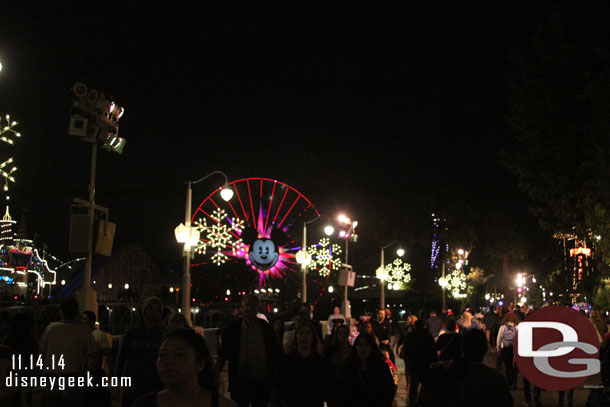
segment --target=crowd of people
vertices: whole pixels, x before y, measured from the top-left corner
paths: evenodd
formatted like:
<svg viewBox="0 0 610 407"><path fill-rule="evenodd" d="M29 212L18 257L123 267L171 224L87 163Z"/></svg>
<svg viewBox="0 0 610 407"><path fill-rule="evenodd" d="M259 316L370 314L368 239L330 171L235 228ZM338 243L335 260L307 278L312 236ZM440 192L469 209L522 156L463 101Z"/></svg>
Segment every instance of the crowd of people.
<svg viewBox="0 0 610 407"><path fill-rule="evenodd" d="M511 305L504 307L492 307L484 314L480 312L472 313L467 309L457 319L449 309L438 315L434 310L424 322L413 314L407 318L407 327L399 342L399 353L405 363L409 404L419 406L513 406L513 398L510 391L518 390L518 369L513 354L519 324L535 309L525 306L520 307ZM587 407L610 406L610 392L603 389L610 389L610 354L607 350L610 344L610 333L604 311L594 309L590 315L583 311L595 329L600 343L603 388L590 391ZM526 378L522 376L524 406L540 406L542 389L534 386L534 390ZM559 391L557 395L557 405L573 407L574 391ZM484 365L482 361L487 352L497 355L495 368Z"/></svg>
<svg viewBox="0 0 610 407"><path fill-rule="evenodd" d="M247 295L222 328L218 355L211 355L202 329L192 328L182 314L173 313L162 327L163 304L157 297L150 297L143 302L139 324L128 329L122 336L116 360L112 356L110 336L99 329L92 312L80 313L75 299L67 299L61 302L61 320L49 324L39 340L32 335L32 320L23 314L14 316L9 334L0 345L0 376L9 375L14 355L43 355L46 366L51 366L52 357L62 355L66 365L43 374L68 377L89 373L98 384L105 375L131 377L131 386L113 390L99 386L89 389L75 388L51 391L32 388L10 388L0 383L1 406L62 406L66 405L111 406L113 398L125 407L204 406L338 407L347 406L392 407L399 381L396 358L404 359L408 406L510 406L514 404L511 392L517 389L519 373L513 359L513 347L519 325L531 310L527 307L490 308L486 313L465 311L457 319L449 309L424 315L408 315L405 329L401 328L390 309L381 309L373 316L363 316L358 320L345 318L336 306L324 326L315 316L313 306L304 302L290 322L276 316L264 317L258 296ZM598 333L602 350L602 379L610 383L610 352L605 352L610 336L604 314L595 310L589 319ZM540 405L541 390L522 378L524 397L527 405ZM590 406L606 405L605 393L591 391ZM565 401L571 407L573 392L559 392L557 400L562 407ZM484 364L482 359L489 351L497 356L496 368ZM219 374L228 366L228 383L221 383Z"/></svg>

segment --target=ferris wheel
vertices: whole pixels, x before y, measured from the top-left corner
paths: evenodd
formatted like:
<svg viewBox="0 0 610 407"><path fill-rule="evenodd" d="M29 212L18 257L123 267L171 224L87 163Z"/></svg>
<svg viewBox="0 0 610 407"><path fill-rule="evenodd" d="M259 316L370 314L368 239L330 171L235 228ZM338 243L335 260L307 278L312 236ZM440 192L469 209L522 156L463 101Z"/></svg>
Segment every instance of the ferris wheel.
<svg viewBox="0 0 610 407"><path fill-rule="evenodd" d="M219 266L228 261L242 261L258 272L261 283L270 278L281 278L288 272L299 268L295 256L300 247L289 233L295 224L315 218L319 213L309 199L299 191L287 184L276 180L265 178L244 178L228 183L235 193L232 201L224 201L220 195L221 187L201 201L190 222L200 231L200 240L195 249L195 253L207 257L210 262Z"/></svg>

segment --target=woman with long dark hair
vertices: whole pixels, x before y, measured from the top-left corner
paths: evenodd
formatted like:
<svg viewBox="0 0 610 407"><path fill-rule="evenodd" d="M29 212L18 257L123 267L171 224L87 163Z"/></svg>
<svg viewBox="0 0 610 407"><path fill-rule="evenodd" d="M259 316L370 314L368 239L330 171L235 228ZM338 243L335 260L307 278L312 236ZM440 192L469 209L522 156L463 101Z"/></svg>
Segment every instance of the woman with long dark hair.
<svg viewBox="0 0 610 407"><path fill-rule="evenodd" d="M328 399L331 377L326 363L318 351L319 345L316 330L313 324L307 321L302 321L296 329L293 340L286 354L280 362L276 373L275 386L276 402L278 406L287 407L305 406L310 407L322 407Z"/></svg>
<svg viewBox="0 0 610 407"><path fill-rule="evenodd" d="M345 367L344 376L345 389L343 393L346 405L352 406L381 407L388 407L392 405L396 389L389 367L384 361L383 357L374 339L374 337L366 333L361 333L354 342L352 352Z"/></svg>
<svg viewBox="0 0 610 407"><path fill-rule="evenodd" d="M348 327L345 325L340 325L335 328L329 345L324 348L324 358L328 365L332 382L330 395L329 406L334 406L338 405L337 399L341 397L341 392L342 390L340 385L344 368L352 352L352 346L349 341L350 332Z"/></svg>
<svg viewBox="0 0 610 407"><path fill-rule="evenodd" d="M192 406L231 407L236 406L233 402L220 396L218 376L211 358L209 350L204 339L192 329L174 329L167 334L160 348L156 365L159 377L165 386L164 390L154 393L150 393L139 398L134 402L133 407L149 407Z"/></svg>

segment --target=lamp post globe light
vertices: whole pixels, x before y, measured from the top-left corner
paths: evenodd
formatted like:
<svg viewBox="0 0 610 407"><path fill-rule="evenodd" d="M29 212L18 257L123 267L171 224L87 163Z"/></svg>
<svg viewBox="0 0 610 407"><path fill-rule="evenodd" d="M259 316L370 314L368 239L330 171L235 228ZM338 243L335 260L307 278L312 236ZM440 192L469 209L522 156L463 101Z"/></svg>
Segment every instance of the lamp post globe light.
<svg viewBox="0 0 610 407"><path fill-rule="evenodd" d="M381 254L380 267L376 271L376 276L380 281L381 290L380 299L380 309L385 309L385 282L388 278L388 273L385 268L384 259L384 250L395 243L399 243L398 241L394 241L382 247L381 248ZM401 258L405 253L403 249L399 248L395 253ZM394 289L398 289L397 285ZM390 289L394 287L392 286Z"/></svg>
<svg viewBox="0 0 610 407"><path fill-rule="evenodd" d="M306 276L308 267L311 263L312 258L310 253L307 250L307 242L306 238L307 232L307 225L316 221L322 217L322 215L320 215L315 218L309 221L303 223L302 247L296 254L296 259L297 263L301 265L302 277L302 302L307 302L307 287ZM334 233L334 229L331 225L327 225L324 229L324 233L329 236Z"/></svg>
<svg viewBox="0 0 610 407"><path fill-rule="evenodd" d="M218 174L222 175L226 181L220 192L222 199L228 201L232 198L233 192L228 183L228 179L225 173L221 171L214 171L195 181L187 181L186 201L185 210L185 221L176 227L174 231L177 242L183 244L184 263L183 276L182 299L182 311L188 323L191 323L191 308L190 289L191 285L190 270L190 260L193 246L196 246L199 240L199 231L195 228L191 227L191 221L192 185L199 183L212 176Z"/></svg>

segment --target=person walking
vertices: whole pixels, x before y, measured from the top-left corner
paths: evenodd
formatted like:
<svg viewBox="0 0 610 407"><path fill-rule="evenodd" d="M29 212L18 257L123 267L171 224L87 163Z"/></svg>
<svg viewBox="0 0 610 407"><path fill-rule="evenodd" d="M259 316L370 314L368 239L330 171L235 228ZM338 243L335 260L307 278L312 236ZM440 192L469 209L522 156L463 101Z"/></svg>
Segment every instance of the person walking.
<svg viewBox="0 0 610 407"><path fill-rule="evenodd" d="M459 321L457 322L459 327L459 331L463 336L467 332L473 329L480 329L479 325L477 321L469 311L464 311Z"/></svg>
<svg viewBox="0 0 610 407"><path fill-rule="evenodd" d="M436 342L436 349L439 360L446 361L456 359L462 356L463 340L463 336L456 332L457 326L456 321L452 317L448 317L445 326L444 333L441 334Z"/></svg>
<svg viewBox="0 0 610 407"><path fill-rule="evenodd" d="M372 336L362 332L356 339L351 354L344 371L344 388L342 405L348 405L352 407L388 407L392 405L396 389L390 370L384 361L381 353Z"/></svg>
<svg viewBox="0 0 610 407"><path fill-rule="evenodd" d="M496 311L495 306L492 305L486 313L484 314L483 321L485 328L485 332L486 338L490 348L495 351L496 339L496 335L492 335L498 328L500 318Z"/></svg>
<svg viewBox="0 0 610 407"><path fill-rule="evenodd" d="M515 312L510 312L505 315L502 321L496 340L497 344L496 346L498 357L497 367L499 371L504 366L505 377L509 389L516 389L516 382L517 376L514 363L513 349L518 327L520 320Z"/></svg>
<svg viewBox="0 0 610 407"><path fill-rule="evenodd" d="M132 407L158 407L191 406L234 407L235 403L219 395L219 389L218 376L211 358L209 350L203 337L191 328L178 328L170 331L161 344L156 364L156 370L165 387L163 390L146 394L136 399Z"/></svg>
<svg viewBox="0 0 610 407"><path fill-rule="evenodd" d="M89 328L80 322L80 316L78 302L73 298L63 299L60 305L61 321L50 323L45 330L40 341L40 352L44 355L45 365L51 367L50 371L54 376L72 377L84 374L86 370L94 370L101 364L97 357L99 349ZM80 405L84 403L85 392L77 387L65 392L59 391L47 395L46 405L57 406L72 404ZM62 366L52 362L62 360L66 363Z"/></svg>
<svg viewBox="0 0 610 407"><path fill-rule="evenodd" d="M98 350L98 360L100 361L97 365L96 369L91 372L92 377L96 387L87 391L87 403L90 407L97 406L111 406L111 393L109 389L102 386L102 380L109 375L109 359L112 353L112 342L109 334L96 327L96 315L91 311L84 311L81 317L81 321L89 328L95 340Z"/></svg>
<svg viewBox="0 0 610 407"><path fill-rule="evenodd" d="M140 324L130 328L126 331L122 338L117 359L116 374L120 376L128 376L132 378L132 387L122 389L122 407L130 407L134 400L142 395L163 389L163 385L158 377L156 369L156 363L159 349L164 336L164 332L160 325L160 321L163 308L163 304L159 298L153 296L146 299L142 307Z"/></svg>
<svg viewBox="0 0 610 407"><path fill-rule="evenodd" d="M222 373L225 363L229 363L229 390L232 399L241 407L247 407L251 405L255 407L267 407L271 390L272 378L279 352L279 347L276 340L276 334L268 323L257 317L260 307L260 299L254 295L247 295L242 299L241 310L242 316L228 324L221 337L222 343L218 353L217 371Z"/></svg>
<svg viewBox="0 0 610 407"><path fill-rule="evenodd" d="M405 364L407 379L408 398L410 405L415 405L418 397L418 390L421 380L426 373L431 363L435 361L437 357L434 338L426 328L423 320L417 320L414 325L414 329L411 333L407 334L404 343Z"/></svg>
<svg viewBox="0 0 610 407"><path fill-rule="evenodd" d="M342 390L341 385L344 368L352 352L352 346L349 340L350 336L349 328L345 325L339 325L333 335L332 340L324 350L324 357L331 375L331 381L330 398L328 402L329 406L333 407L338 405L338 401Z"/></svg>
<svg viewBox="0 0 610 407"><path fill-rule="evenodd" d="M429 318L426 319L425 324L428 330L436 342L437 338L438 340L443 323L442 319L437 316L437 312L435 310L431 310Z"/></svg>
<svg viewBox="0 0 610 407"><path fill-rule="evenodd" d="M274 391L277 396L276 403L277 407L295 407L299 406L316 407L322 407L329 399L330 388L332 381L327 363L318 352L318 340L315 328L310 322L303 322L296 328L294 338L289 351L279 362L274 381Z"/></svg>
<svg viewBox="0 0 610 407"><path fill-rule="evenodd" d="M388 321L390 328L390 348L395 354L396 352L398 341L401 331L399 324L397 319L393 318L392 312L389 307L385 309L386 319Z"/></svg>
<svg viewBox="0 0 610 407"><path fill-rule="evenodd" d="M485 335L481 330L474 329L467 332L464 336L464 343L463 350L464 358L467 362L467 373L462 384L464 398L462 406L476 406L485 407L489 406L506 407L512 407L514 402L502 374L495 369L487 366L483 362L483 358L488 349L488 344Z"/></svg>
<svg viewBox="0 0 610 407"><path fill-rule="evenodd" d="M483 358L488 349L485 334L480 330L472 329L464 335L455 334L464 339L463 346L463 355L449 361L435 363L424 378L422 390L418 406L426 407L450 406L461 407L512 407L514 402L505 382L503 375L496 370L483 364Z"/></svg>
<svg viewBox="0 0 610 407"><path fill-rule="evenodd" d="M336 322L340 324L344 324L345 322L345 317L341 314L341 310L339 306L335 306L333 310L333 314L330 315L327 321L327 335L330 335L332 332L333 324Z"/></svg>
<svg viewBox="0 0 610 407"><path fill-rule="evenodd" d="M386 319L386 315L385 310L381 309L377 313L377 318L372 324L375 335L379 341L380 350L386 350L389 352L391 361L395 364L395 356L393 351L390 346L390 342L391 330L390 322Z"/></svg>

